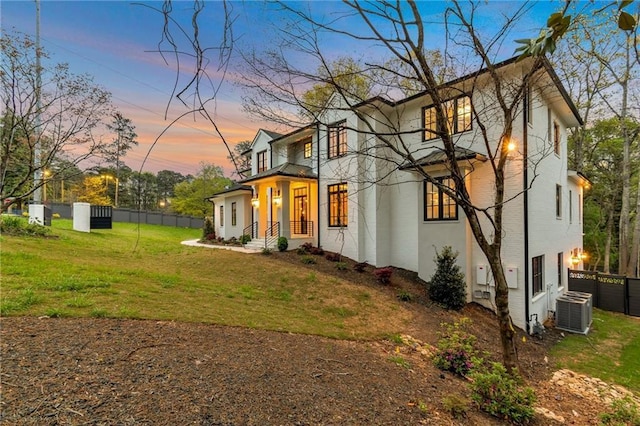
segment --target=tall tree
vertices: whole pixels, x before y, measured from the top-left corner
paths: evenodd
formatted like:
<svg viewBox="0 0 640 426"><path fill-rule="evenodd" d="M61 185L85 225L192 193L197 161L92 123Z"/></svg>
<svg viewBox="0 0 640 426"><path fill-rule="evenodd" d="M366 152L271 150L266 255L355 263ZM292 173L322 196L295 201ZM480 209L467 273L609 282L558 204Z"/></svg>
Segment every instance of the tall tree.
<svg viewBox="0 0 640 426"><path fill-rule="evenodd" d="M180 183L188 179L180 173L174 171L166 170L162 170L157 173L156 178L159 197L166 207L170 204L170 200L175 196L175 186Z"/></svg>
<svg viewBox="0 0 640 426"><path fill-rule="evenodd" d="M115 174L115 206L118 207L118 199L120 176L120 171L122 159L132 148L138 145L137 136L135 132L135 127L130 119L123 116L120 112L116 112L113 116L113 121L107 125L108 130L115 134L112 142L105 144L101 147L101 152L108 165L114 166Z"/></svg>
<svg viewBox="0 0 640 426"><path fill-rule="evenodd" d="M211 213L211 204L205 200L215 193L222 190L227 186L232 184L231 180L225 177L222 168L213 164L202 162L197 173L192 181L184 181L175 186L175 197L172 204L172 210L179 214L203 217Z"/></svg>
<svg viewBox="0 0 640 426"><path fill-rule="evenodd" d="M2 123L0 130L0 199L15 197L14 201L0 206L1 211L5 211L13 202L26 199L44 184L43 179L34 179L34 175L44 175L45 170L53 173L48 179L57 179L67 166L88 168L98 157L102 143L94 134L101 130L102 118L111 114L110 94L95 84L90 76L72 74L66 64L49 65L47 53L41 49L37 52L35 44L30 37L17 34L4 33L0 39L0 50L2 58L0 65L0 77L2 88L0 95L3 110ZM53 168L54 162L65 160L59 163L66 166ZM38 68L36 59L38 55L44 64Z"/></svg>
<svg viewBox="0 0 640 426"><path fill-rule="evenodd" d="M251 148L252 141L246 140L236 143L231 154L226 158L234 164L235 168L234 174L235 172L240 178L248 177L248 173L250 173L251 165L251 157L244 153Z"/></svg>

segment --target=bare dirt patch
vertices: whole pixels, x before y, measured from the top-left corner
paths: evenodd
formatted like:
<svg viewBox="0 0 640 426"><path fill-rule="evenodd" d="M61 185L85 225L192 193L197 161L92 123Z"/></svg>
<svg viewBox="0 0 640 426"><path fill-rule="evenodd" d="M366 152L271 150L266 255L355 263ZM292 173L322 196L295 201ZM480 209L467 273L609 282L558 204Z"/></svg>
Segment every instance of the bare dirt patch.
<svg viewBox="0 0 640 426"><path fill-rule="evenodd" d="M383 287L383 291L412 293L414 300L406 305L414 317L403 332L419 344L400 344L387 340L365 342L334 340L320 337L192 323L102 319L62 319L14 317L0 319L0 341L2 397L0 403L0 423L22 425L168 425L185 424L208 425L474 425L499 425L501 421L471 409L465 419L454 419L443 405L443 398L452 395L469 397L466 381L435 369L423 348L436 344L440 322L451 322L462 316L470 317L481 347L499 359L499 339L493 314L476 305L469 305L460 313L451 313L429 303L421 286L409 272L395 271L391 286ZM552 378L553 360L548 358L547 348L561 336L550 331L542 341L528 339L519 345L519 356L524 377L535 390L544 413L536 416L535 424L597 424L597 414L607 408L603 402L597 402ZM352 270L338 271L334 263L318 259L318 264L309 267L347 277L362 286L380 288L370 271L360 274ZM294 253L273 255L276 261L299 261Z"/></svg>

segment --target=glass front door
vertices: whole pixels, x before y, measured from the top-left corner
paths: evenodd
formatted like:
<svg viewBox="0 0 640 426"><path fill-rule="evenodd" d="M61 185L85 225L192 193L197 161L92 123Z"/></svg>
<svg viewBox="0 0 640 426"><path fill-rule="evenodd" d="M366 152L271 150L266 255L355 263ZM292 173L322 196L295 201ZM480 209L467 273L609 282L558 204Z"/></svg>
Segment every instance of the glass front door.
<svg viewBox="0 0 640 426"><path fill-rule="evenodd" d="M294 190L294 223L293 230L294 234L308 234L308 211L307 192L307 188L298 188Z"/></svg>

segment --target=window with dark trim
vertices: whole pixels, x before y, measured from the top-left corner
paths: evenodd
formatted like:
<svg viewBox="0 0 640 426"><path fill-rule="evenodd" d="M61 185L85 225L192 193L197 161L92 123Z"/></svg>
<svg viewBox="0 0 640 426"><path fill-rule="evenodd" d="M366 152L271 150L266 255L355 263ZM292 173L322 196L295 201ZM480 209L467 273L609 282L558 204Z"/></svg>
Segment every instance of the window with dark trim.
<svg viewBox="0 0 640 426"><path fill-rule="evenodd" d="M569 194L569 223L572 223L573 211L572 192L570 189Z"/></svg>
<svg viewBox="0 0 640 426"><path fill-rule="evenodd" d="M424 221L443 220L458 220L458 215L457 202L445 192L437 185L428 181L424 181ZM435 180L440 184L454 190L455 186L453 179L449 177L442 177Z"/></svg>
<svg viewBox="0 0 640 426"><path fill-rule="evenodd" d="M223 227L224 225L224 206L220 206L219 211L219 223L220 227Z"/></svg>
<svg viewBox="0 0 640 426"><path fill-rule="evenodd" d="M266 150L257 153L257 172L259 173L266 170L267 169L267 165L266 156L267 151Z"/></svg>
<svg viewBox="0 0 640 426"><path fill-rule="evenodd" d="M348 223L348 206L347 187L347 183L340 183L338 184L328 185L328 199L329 203L328 218L329 227L346 227Z"/></svg>
<svg viewBox="0 0 640 426"><path fill-rule="evenodd" d="M556 185L555 202L556 215L557 219L562 217L562 186L557 184Z"/></svg>
<svg viewBox="0 0 640 426"><path fill-rule="evenodd" d="M335 124L328 127L328 155L329 159L338 157L342 155L346 154L347 148L347 143L346 122L341 122L336 124Z"/></svg>
<svg viewBox="0 0 640 426"><path fill-rule="evenodd" d="M555 154L560 155L560 128L557 122L554 121L553 126L553 134L554 152Z"/></svg>
<svg viewBox="0 0 640 426"><path fill-rule="evenodd" d="M470 97L465 95L457 98L446 101L443 105L445 111L447 122L447 132L450 134L458 134L472 129L472 109ZM438 137L436 133L438 131L435 105L423 108L423 123L424 132L423 139L428 140L433 139Z"/></svg>
<svg viewBox="0 0 640 426"><path fill-rule="evenodd" d="M304 148L304 158L311 158L312 154L312 141L311 139L307 139L309 140L305 141L303 146Z"/></svg>
<svg viewBox="0 0 640 426"><path fill-rule="evenodd" d="M236 202L232 202L231 205L231 222L232 226L236 226L237 211Z"/></svg>
<svg viewBox="0 0 640 426"><path fill-rule="evenodd" d="M564 274L563 273L564 257L563 252L561 252L557 254L557 274L558 272L557 283L559 288L563 286L563 278Z"/></svg>
<svg viewBox="0 0 640 426"><path fill-rule="evenodd" d="M542 292L544 287L543 285L544 277L544 255L532 257L532 285L533 295L537 294Z"/></svg>

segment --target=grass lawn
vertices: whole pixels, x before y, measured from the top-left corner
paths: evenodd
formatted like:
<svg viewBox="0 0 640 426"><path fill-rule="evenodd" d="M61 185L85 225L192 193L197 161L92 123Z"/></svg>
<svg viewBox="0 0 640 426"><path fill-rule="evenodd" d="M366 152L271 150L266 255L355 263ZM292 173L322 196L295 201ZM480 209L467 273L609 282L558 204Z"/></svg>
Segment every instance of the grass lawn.
<svg viewBox="0 0 640 426"><path fill-rule="evenodd" d="M640 394L640 318L631 317L621 314L595 309L592 327L587 336L571 334L561 342L553 348L552 354L559 360L559 367L566 368L602 379L608 382L620 384L635 392Z"/></svg>
<svg viewBox="0 0 640 426"><path fill-rule="evenodd" d="M94 230L90 233L73 232L71 220L53 220L52 231L58 238L17 237L5 235L0 238L2 252L1 263L0 311L3 316L20 315L71 317L104 317L188 321L250 327L343 338L369 339L399 332L412 316L398 300L384 292L361 287L335 277L313 272L263 254L246 254L223 250L181 246L180 241L199 238L201 230L122 223L114 223L113 230Z"/></svg>

